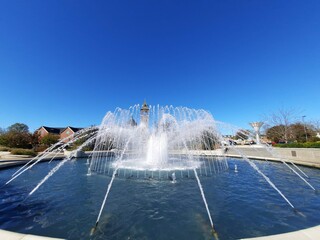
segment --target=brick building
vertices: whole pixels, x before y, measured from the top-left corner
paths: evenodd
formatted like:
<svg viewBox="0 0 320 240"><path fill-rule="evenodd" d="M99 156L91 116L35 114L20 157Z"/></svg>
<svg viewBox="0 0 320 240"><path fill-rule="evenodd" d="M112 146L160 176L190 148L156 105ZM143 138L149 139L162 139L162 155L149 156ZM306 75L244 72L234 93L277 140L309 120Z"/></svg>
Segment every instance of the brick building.
<svg viewBox="0 0 320 240"><path fill-rule="evenodd" d="M73 137L71 135L84 128L77 128L69 126L65 128L61 131L60 135L60 139L65 139L64 142L66 142L70 141Z"/></svg>
<svg viewBox="0 0 320 240"><path fill-rule="evenodd" d="M83 128L77 128L69 126L67 127L62 128L58 127L54 127L42 126L40 128L36 130L39 136L39 140L40 140L45 136L49 134L58 135L59 137L59 139L65 139L65 138L67 139L63 141L66 142L72 139L72 137L71 135L78 131L82 129ZM70 136L69 138L67 137Z"/></svg>
<svg viewBox="0 0 320 240"><path fill-rule="evenodd" d="M53 127L41 126L40 128L35 131L37 132L39 136L39 140L40 140L45 136L49 134L58 135L60 136L61 131L66 128L63 128Z"/></svg>

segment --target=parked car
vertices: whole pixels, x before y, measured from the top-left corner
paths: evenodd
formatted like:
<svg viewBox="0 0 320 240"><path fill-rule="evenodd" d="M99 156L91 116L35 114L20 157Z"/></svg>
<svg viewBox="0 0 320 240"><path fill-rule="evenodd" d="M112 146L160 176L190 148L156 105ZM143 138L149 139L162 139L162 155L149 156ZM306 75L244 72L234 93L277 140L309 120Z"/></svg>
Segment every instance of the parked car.
<svg viewBox="0 0 320 240"><path fill-rule="evenodd" d="M252 140L246 140L244 143L244 145L251 145L256 144L256 142Z"/></svg>

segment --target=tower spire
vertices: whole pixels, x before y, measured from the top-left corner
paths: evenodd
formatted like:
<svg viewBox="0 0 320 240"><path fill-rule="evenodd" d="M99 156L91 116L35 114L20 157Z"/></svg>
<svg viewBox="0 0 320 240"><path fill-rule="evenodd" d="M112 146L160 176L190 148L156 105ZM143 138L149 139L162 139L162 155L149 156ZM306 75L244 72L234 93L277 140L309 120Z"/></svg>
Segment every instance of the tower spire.
<svg viewBox="0 0 320 240"><path fill-rule="evenodd" d="M145 99L144 102L140 110L141 123L143 123L147 126L148 126L149 116L149 110L150 110L148 105Z"/></svg>

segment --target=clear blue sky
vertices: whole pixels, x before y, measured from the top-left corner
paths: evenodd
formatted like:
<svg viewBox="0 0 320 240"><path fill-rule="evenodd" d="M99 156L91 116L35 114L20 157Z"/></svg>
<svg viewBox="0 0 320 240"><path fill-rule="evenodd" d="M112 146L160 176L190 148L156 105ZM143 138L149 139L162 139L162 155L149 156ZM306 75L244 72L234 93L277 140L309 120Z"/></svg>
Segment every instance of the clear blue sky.
<svg viewBox="0 0 320 240"><path fill-rule="evenodd" d="M192 108L202 108L211 112L216 119L247 128L250 121L261 120L262 115L284 108L301 109L307 120L320 119L320 1L270 0L263 1L247 0L194 0L190 1L184 0L129 0L105 1L28 0L20 1L0 0L0 127L5 128L16 122L26 123L33 130L42 125L83 127L93 124L99 124L105 113L118 107L127 108L146 99L149 104L184 106Z"/></svg>

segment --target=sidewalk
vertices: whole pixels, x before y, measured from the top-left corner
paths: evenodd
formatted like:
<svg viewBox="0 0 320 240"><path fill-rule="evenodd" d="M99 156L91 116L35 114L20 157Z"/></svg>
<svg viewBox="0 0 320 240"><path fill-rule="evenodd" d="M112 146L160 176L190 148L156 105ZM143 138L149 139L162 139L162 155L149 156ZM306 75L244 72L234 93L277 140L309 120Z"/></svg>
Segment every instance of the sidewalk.
<svg viewBox="0 0 320 240"><path fill-rule="evenodd" d="M33 158L35 157L32 157L24 155L18 155L4 154L2 153L0 156L0 169L23 165L30 161L30 160L35 159L32 161L34 161L38 160ZM55 154L50 155L47 157L41 160L41 162L50 161L53 157L53 160L61 160L66 156L62 153L60 153L55 156Z"/></svg>
<svg viewBox="0 0 320 240"><path fill-rule="evenodd" d="M0 230L0 239L7 240L63 240L59 238L53 238L41 236L38 236L29 234L25 234L17 233L9 231L4 230Z"/></svg>

